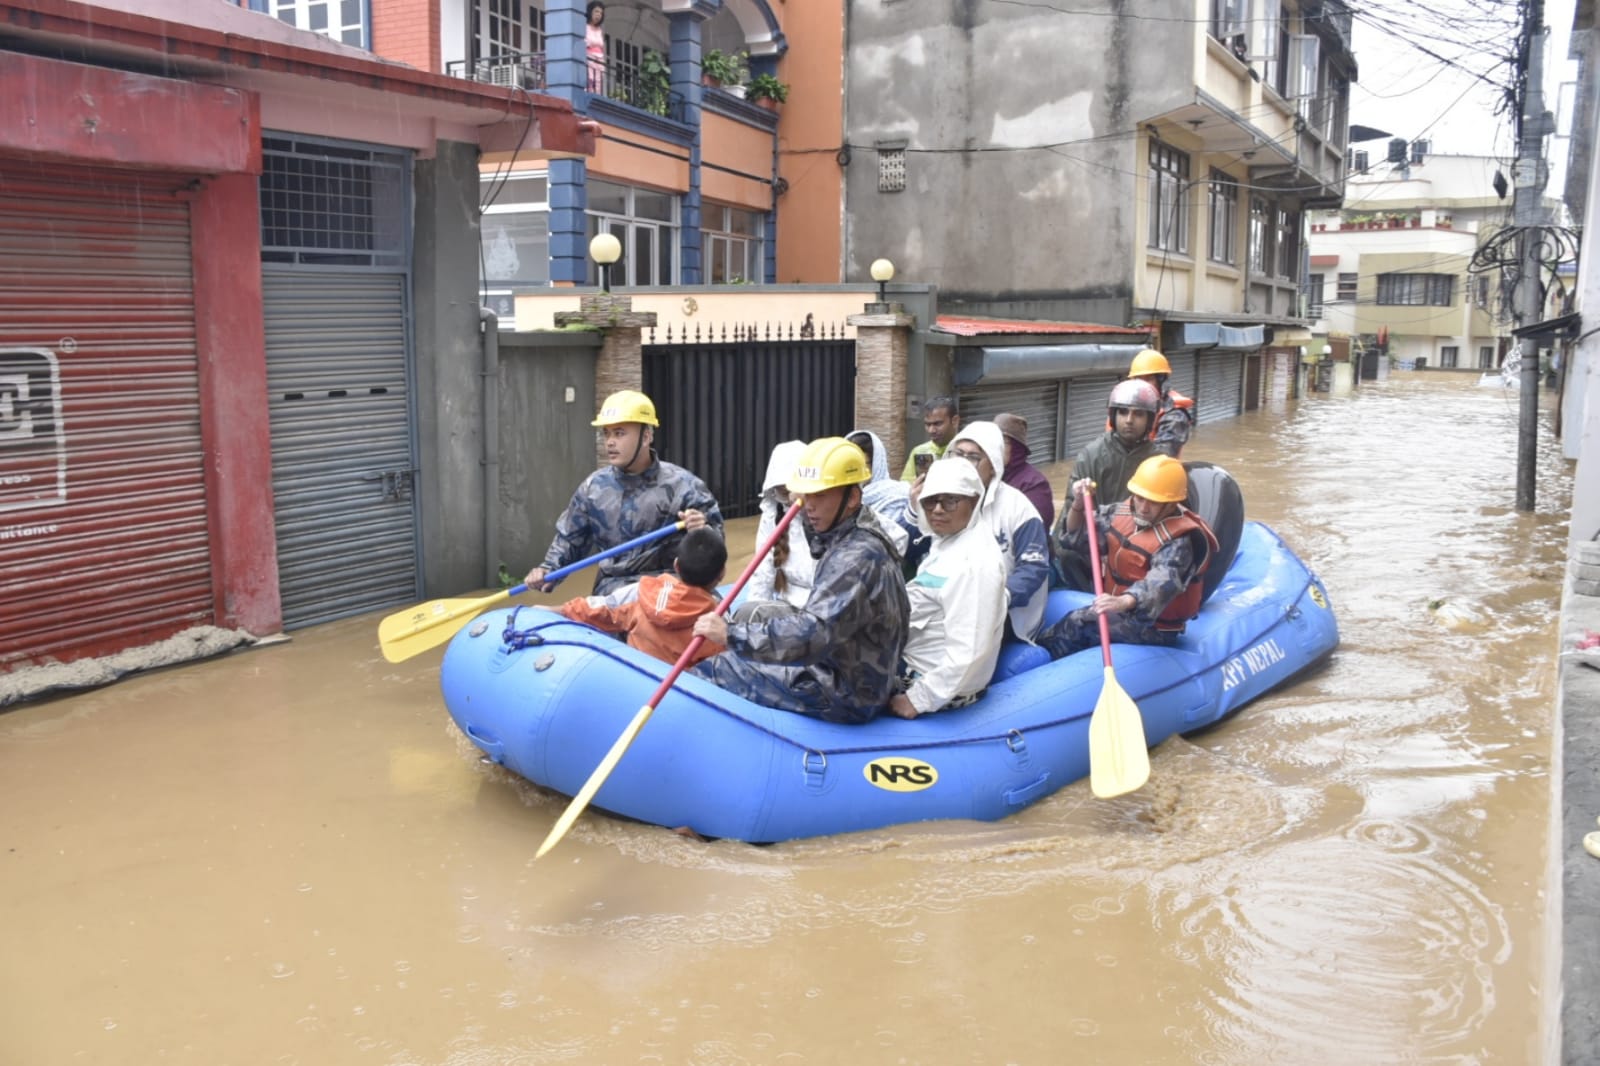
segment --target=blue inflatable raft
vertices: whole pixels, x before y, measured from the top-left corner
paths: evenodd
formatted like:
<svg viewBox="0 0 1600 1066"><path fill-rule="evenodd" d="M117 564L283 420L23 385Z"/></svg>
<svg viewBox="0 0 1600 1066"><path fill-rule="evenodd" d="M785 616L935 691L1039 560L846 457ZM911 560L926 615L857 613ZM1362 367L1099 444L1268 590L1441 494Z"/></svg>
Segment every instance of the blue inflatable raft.
<svg viewBox="0 0 1600 1066"><path fill-rule="evenodd" d="M599 791L593 806L665 827L689 827L706 836L768 843L932 819L1001 819L1089 774L1088 723L1106 679L1099 647L1026 670L1043 652L1022 644L1004 651L996 680L973 706L907 721L885 715L865 725L838 725L749 703L690 675L681 676ZM524 607L486 613L454 636L443 660L441 680L445 701L456 723L489 758L542 786L570 796L582 785L670 668L604 634L545 610ZM1319 661L1338 645L1337 624L1324 587L1275 533L1257 522L1243 524L1233 562L1175 648L1112 645L1117 680L1140 709L1149 744L1211 725ZM1057 591L1050 596L1050 621L1089 600L1087 594Z"/></svg>

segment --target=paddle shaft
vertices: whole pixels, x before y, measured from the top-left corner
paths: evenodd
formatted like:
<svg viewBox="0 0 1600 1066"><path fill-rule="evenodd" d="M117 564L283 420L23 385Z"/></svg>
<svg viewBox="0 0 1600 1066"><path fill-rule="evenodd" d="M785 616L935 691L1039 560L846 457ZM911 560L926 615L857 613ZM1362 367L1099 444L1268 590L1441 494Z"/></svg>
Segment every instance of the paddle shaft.
<svg viewBox="0 0 1600 1066"><path fill-rule="evenodd" d="M1091 559L1093 588L1097 597L1104 594L1101 560L1095 506L1091 490L1086 486L1083 491L1085 520ZM1102 612L1097 616L1101 638L1104 665L1109 668L1112 664L1111 646L1108 617Z"/></svg>
<svg viewBox="0 0 1600 1066"><path fill-rule="evenodd" d="M553 584L574 573L626 552L654 543L684 529L686 524L681 520L670 525L635 538L546 574L545 584ZM507 599L528 591L528 585L523 583L506 591Z"/></svg>
<svg viewBox="0 0 1600 1066"><path fill-rule="evenodd" d="M690 642L649 700L633 718L571 801L536 852L535 858L541 858L562 839L599 790L661 701L704 642L704 637L696 636ZM725 613L779 539L787 534L788 527L804 503L797 499L780 519L774 531L761 545L731 590L717 605L712 613L720 615Z"/></svg>

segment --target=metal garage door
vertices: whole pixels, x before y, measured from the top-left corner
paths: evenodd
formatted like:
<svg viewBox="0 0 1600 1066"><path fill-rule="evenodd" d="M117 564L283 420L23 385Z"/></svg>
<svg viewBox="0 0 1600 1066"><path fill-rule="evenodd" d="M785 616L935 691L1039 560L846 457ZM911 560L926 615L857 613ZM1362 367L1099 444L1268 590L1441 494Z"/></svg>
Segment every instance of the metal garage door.
<svg viewBox="0 0 1600 1066"><path fill-rule="evenodd" d="M1074 377L1067 382L1067 439L1064 455L1073 459L1083 447L1106 430L1108 401L1112 389L1119 379L1116 375Z"/></svg>
<svg viewBox="0 0 1600 1066"><path fill-rule="evenodd" d="M1206 354L1199 361L1198 392L1196 396L1197 424L1203 424L1231 418L1239 414L1243 384L1243 355L1236 353Z"/></svg>
<svg viewBox="0 0 1600 1066"><path fill-rule="evenodd" d="M405 277L398 275L309 272L265 272L263 280L277 551L285 628L309 625L419 598L413 450L408 380Z"/></svg>
<svg viewBox="0 0 1600 1066"><path fill-rule="evenodd" d="M1197 369L1197 359L1193 351L1167 355L1172 370L1166 386L1170 389L1174 389L1186 396L1193 398L1198 394Z"/></svg>
<svg viewBox="0 0 1600 1066"><path fill-rule="evenodd" d="M199 401L187 177L0 161L0 661L3 666L50 656L64 660L134 647L214 619Z"/></svg>
<svg viewBox="0 0 1600 1066"><path fill-rule="evenodd" d="M997 414L1009 412L1027 419L1030 462L1039 464L1056 461L1060 382L1052 380L968 388L960 390L957 399L963 424L978 421L992 421Z"/></svg>

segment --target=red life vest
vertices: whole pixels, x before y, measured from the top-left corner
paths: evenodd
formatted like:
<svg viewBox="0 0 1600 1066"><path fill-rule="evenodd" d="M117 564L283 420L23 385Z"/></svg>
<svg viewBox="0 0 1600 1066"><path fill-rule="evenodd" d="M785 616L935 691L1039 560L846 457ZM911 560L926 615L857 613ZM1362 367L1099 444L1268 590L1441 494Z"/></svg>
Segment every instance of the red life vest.
<svg viewBox="0 0 1600 1066"><path fill-rule="evenodd" d="M1125 500L1117 506L1110 520L1110 533L1103 562L1103 573L1109 594L1120 595L1147 575L1152 556L1164 546L1180 537L1197 532L1202 534L1206 548L1187 587L1171 600L1156 621L1156 629L1182 632L1186 622L1198 613L1203 590L1202 578L1219 547L1215 535L1200 517L1180 504L1175 512L1159 522L1140 530L1135 522L1130 504Z"/></svg>

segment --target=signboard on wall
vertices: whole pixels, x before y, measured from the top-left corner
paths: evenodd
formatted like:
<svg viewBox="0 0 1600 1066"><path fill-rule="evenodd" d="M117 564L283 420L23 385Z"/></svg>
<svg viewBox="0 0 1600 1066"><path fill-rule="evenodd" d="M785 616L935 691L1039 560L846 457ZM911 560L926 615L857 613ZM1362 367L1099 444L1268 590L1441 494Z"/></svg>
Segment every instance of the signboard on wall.
<svg viewBox="0 0 1600 1066"><path fill-rule="evenodd" d="M0 513L65 503L67 466L64 424L62 420L59 364L53 351L35 348L0 348Z"/></svg>

